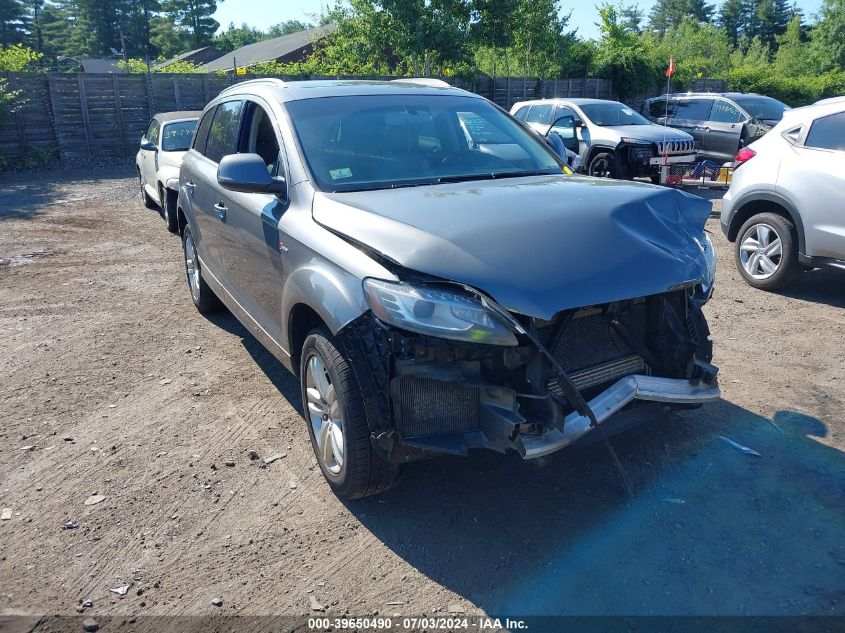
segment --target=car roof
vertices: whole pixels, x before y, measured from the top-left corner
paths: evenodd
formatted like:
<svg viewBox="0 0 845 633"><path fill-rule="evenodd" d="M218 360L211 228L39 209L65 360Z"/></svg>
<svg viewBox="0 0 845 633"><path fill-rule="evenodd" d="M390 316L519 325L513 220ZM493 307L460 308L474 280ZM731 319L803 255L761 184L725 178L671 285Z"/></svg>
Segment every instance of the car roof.
<svg viewBox="0 0 845 633"><path fill-rule="evenodd" d="M748 97L752 97L773 99L775 98L755 93L727 92L688 92L684 93L671 93L649 98L648 101L653 101L667 98L667 96L671 98L682 97L721 97L730 99L734 99Z"/></svg>
<svg viewBox="0 0 845 633"><path fill-rule="evenodd" d="M173 112L157 113L153 118L163 123L180 120L198 119L201 114L201 111L175 111Z"/></svg>
<svg viewBox="0 0 845 633"><path fill-rule="evenodd" d="M437 94L484 98L439 80L425 79L414 80L409 78L395 81L355 80L331 80L283 81L279 79L260 79L242 82L229 87L223 91L218 96L248 95L252 94L270 97L282 102L338 96L397 95L428 95Z"/></svg>
<svg viewBox="0 0 845 633"><path fill-rule="evenodd" d="M518 106L552 103L569 103L577 106L593 104L612 103L620 103L620 102L613 100L590 98L579 98L557 97L553 98L519 101Z"/></svg>

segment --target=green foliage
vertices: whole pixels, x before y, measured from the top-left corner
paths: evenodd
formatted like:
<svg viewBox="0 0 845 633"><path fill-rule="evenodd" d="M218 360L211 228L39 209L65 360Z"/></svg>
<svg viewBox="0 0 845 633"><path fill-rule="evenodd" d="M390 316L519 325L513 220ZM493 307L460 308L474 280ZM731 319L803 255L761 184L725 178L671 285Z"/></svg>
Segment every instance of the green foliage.
<svg viewBox="0 0 845 633"><path fill-rule="evenodd" d="M244 23L240 27L236 27L234 23L230 23L226 31L218 34L214 37L213 44L221 53L227 53L239 48L259 41L267 37L265 33Z"/></svg>
<svg viewBox="0 0 845 633"><path fill-rule="evenodd" d="M14 44L6 47L0 47L0 71L13 72L23 72L35 70L38 62L44 55L39 53L28 47L18 44Z"/></svg>
<svg viewBox="0 0 845 633"><path fill-rule="evenodd" d="M812 48L822 70L845 70L845 0L824 0L819 16L820 20L812 32Z"/></svg>
<svg viewBox="0 0 845 633"><path fill-rule="evenodd" d="M163 0L161 6L165 15L170 18L177 29L184 33L189 43L189 50L199 48L211 44L214 35L220 24L212 17L217 8L217 0Z"/></svg>
<svg viewBox="0 0 845 633"><path fill-rule="evenodd" d="M785 33L777 38L778 48L774 59L773 68L775 72L785 77L799 77L805 75L819 67L818 61L814 59L813 52L808 50L808 45L803 36L800 16L796 15L790 22Z"/></svg>
<svg viewBox="0 0 845 633"><path fill-rule="evenodd" d="M593 72L599 76L610 77L613 81L614 89L622 99L631 98L653 86L657 78L657 74L651 62L644 40L635 32L625 28L620 21L617 9L609 4L599 6L601 36L593 60Z"/></svg>
<svg viewBox="0 0 845 633"><path fill-rule="evenodd" d="M649 51L651 64L657 71L665 70L670 57L674 57L677 70L673 80L680 85L690 86L693 80L700 77L714 78L722 76L730 66L732 51L725 30L709 23L702 25L688 17L676 27L671 27L662 39L654 34L645 34L644 40Z"/></svg>
<svg viewBox="0 0 845 633"><path fill-rule="evenodd" d="M728 75L728 89L744 92L754 92L773 97L793 106L807 105L823 98L845 94L845 72L830 72L815 76L806 76L786 77L778 74L769 67L742 67L732 69Z"/></svg>
<svg viewBox="0 0 845 633"><path fill-rule="evenodd" d="M649 16L649 28L661 36L673 29L677 29L684 20L691 20L697 23L709 22L713 13L714 7L703 0L657 0L652 9Z"/></svg>
<svg viewBox="0 0 845 633"><path fill-rule="evenodd" d="M143 59L137 58L130 58L125 61L121 60L116 63L117 67L130 73L143 74L151 71L171 74L174 73L201 73L206 71L199 68L198 64L188 61L177 61L158 69L154 68L152 63L148 66L147 62Z"/></svg>

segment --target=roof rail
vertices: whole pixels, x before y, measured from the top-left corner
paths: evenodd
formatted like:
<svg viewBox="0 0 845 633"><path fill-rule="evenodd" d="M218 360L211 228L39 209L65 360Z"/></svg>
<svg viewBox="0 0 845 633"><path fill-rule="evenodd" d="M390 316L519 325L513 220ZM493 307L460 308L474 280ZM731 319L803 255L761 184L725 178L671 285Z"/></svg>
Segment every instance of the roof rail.
<svg viewBox="0 0 845 633"><path fill-rule="evenodd" d="M398 78L391 81L397 83L402 83L441 88L451 88L452 86L448 83L440 79L432 78Z"/></svg>
<svg viewBox="0 0 845 633"><path fill-rule="evenodd" d="M251 85L264 84L270 86L281 88L287 87L286 82L278 78L267 77L265 78L259 78L236 83L226 88L220 92L218 96L226 94L235 91L245 85Z"/></svg>

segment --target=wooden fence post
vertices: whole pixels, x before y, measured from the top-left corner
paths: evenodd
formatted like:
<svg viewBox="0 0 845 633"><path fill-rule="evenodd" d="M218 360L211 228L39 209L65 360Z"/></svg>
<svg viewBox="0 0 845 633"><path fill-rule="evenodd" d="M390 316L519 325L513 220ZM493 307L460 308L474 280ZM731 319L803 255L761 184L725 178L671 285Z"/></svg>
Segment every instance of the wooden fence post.
<svg viewBox="0 0 845 633"><path fill-rule="evenodd" d="M93 144L91 127L88 107L84 73L77 73L78 91L84 130L88 148L89 158L93 158Z"/></svg>
<svg viewBox="0 0 845 633"><path fill-rule="evenodd" d="M126 133L123 120L122 107L122 101L120 92L119 77L119 73L113 73L112 77L115 106L116 119L120 136L119 143L121 156L125 157L127 156L126 145Z"/></svg>
<svg viewBox="0 0 845 633"><path fill-rule="evenodd" d="M174 97L176 106L176 110L179 111L183 109L182 106L181 90L179 81L178 77L174 76L172 80L174 93Z"/></svg>
<svg viewBox="0 0 845 633"><path fill-rule="evenodd" d="M148 118L152 119L154 112L153 104L152 87L152 81L150 73L145 73L145 85L147 101L148 113Z"/></svg>
<svg viewBox="0 0 845 633"><path fill-rule="evenodd" d="M203 74L203 85L205 105L207 105L211 99L210 98L210 89L209 84L208 73Z"/></svg>
<svg viewBox="0 0 845 633"><path fill-rule="evenodd" d="M17 109L14 114L14 117L16 126L19 151L18 160L21 161L26 155L27 151L27 147L25 129L21 111ZM10 73L5 73L10 91L14 91L17 86L17 82L15 76Z"/></svg>

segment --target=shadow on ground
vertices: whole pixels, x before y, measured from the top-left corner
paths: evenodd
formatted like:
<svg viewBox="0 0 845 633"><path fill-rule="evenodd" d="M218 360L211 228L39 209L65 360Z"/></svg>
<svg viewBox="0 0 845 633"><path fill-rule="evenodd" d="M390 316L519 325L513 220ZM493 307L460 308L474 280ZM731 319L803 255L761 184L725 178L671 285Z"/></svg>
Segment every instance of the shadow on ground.
<svg viewBox="0 0 845 633"><path fill-rule="evenodd" d="M828 304L834 307L845 307L845 275L842 271L826 269L817 269L810 271L806 271L787 287L778 293L791 298L812 302Z"/></svg>
<svg viewBox="0 0 845 633"><path fill-rule="evenodd" d="M759 416L724 401L616 437L612 440L636 488L635 499L628 501L602 444L559 454L543 468L495 455L478 455L466 460L439 460L415 466L397 491L349 507L369 530L413 567L492 614L527 615L843 614L845 603L845 455L811 438L825 435L825 425L817 419L784 410L774 417L782 432ZM745 454L716 437L721 434L759 452L761 457Z"/></svg>
<svg viewBox="0 0 845 633"><path fill-rule="evenodd" d="M39 216L48 206L60 204L84 204L102 190L101 184L107 181L125 179L133 176L134 168L126 164L114 167L94 169L90 167L80 168L56 168L48 170L13 172L0 174L0 221L10 219L29 219ZM80 182L88 181L89 187L85 189L78 186Z"/></svg>

